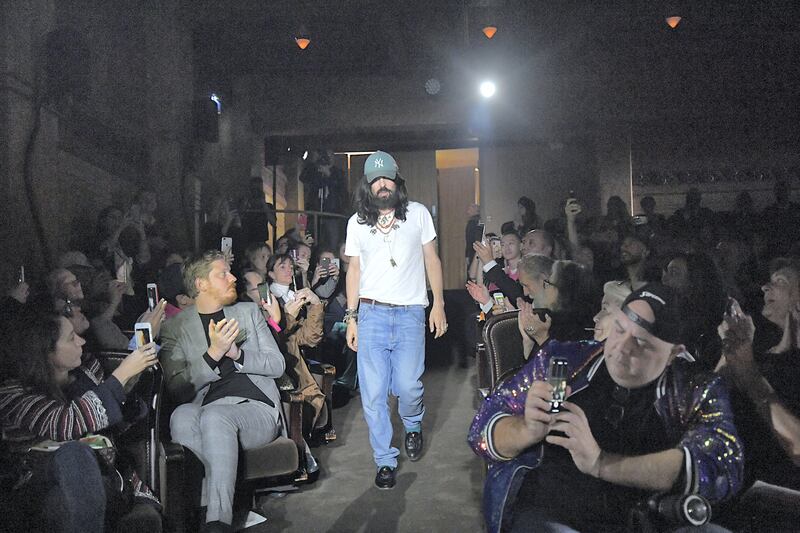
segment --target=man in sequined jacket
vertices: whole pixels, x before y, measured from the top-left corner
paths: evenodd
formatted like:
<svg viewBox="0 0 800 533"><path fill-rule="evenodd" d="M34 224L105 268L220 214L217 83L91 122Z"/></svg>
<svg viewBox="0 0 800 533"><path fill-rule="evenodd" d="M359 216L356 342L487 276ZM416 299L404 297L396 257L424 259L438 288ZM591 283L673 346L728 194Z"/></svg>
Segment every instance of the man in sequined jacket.
<svg viewBox="0 0 800 533"><path fill-rule="evenodd" d="M613 326L605 345L595 342L564 343L550 342L517 373L500 384L482 405L471 426L468 439L475 452L490 464L484 491L484 513L489 531L551 531L564 526L579 530L624 531L632 508L655 493L700 494L713 504L729 499L741 488L744 455L734 425L727 392L718 376L691 374L683 357L681 313L669 288L653 283L632 292L613 316ZM569 367L567 397L558 413L552 413L553 388L546 379L551 359L558 358Z"/></svg>

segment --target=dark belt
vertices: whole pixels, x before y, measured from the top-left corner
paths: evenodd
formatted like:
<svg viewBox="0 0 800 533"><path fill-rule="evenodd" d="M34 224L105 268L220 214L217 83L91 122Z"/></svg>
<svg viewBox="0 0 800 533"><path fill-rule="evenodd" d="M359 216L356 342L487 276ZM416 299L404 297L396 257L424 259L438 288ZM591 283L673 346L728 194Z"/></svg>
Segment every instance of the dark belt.
<svg viewBox="0 0 800 533"><path fill-rule="evenodd" d="M408 307L405 305L400 305L382 302L373 299L365 298L359 298L359 301L366 304L373 305L389 307L393 308Z"/></svg>

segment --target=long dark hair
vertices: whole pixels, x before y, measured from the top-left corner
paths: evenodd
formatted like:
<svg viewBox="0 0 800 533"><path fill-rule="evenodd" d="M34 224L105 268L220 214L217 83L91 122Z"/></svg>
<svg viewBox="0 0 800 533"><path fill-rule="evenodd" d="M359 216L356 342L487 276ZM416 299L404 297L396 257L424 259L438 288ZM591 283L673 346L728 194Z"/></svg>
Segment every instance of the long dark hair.
<svg viewBox="0 0 800 533"><path fill-rule="evenodd" d="M371 185L367 182L366 178L362 178L355 193L354 202L354 207L358 215L357 220L359 224L365 224L369 226L375 226L379 215L379 211L372 201L371 189ZM395 218L405 222L409 201L404 179L397 172L397 179L395 180L396 188L395 194L398 201L395 210Z"/></svg>
<svg viewBox="0 0 800 533"><path fill-rule="evenodd" d="M64 395L56 382L54 368L50 360L50 355L54 352L61 333L62 317L53 313L31 312L23 312L13 320L13 324L8 331L6 356L10 358L10 369L18 380L25 386L33 390L51 397L59 398Z"/></svg>

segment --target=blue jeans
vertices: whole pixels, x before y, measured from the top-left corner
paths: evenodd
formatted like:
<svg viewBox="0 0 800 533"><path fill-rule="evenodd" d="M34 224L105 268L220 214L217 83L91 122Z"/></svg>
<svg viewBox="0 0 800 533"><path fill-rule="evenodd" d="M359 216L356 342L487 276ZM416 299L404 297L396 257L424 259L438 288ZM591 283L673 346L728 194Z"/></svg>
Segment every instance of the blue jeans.
<svg viewBox="0 0 800 533"><path fill-rule="evenodd" d="M419 431L424 413L422 375L424 371L425 345L425 309L422 305L394 307L362 303L359 308L358 321L358 346L357 363L361 399L375 461L378 466L396 467L399 450L391 445L392 427L388 405L388 393L398 397L398 410L407 431Z"/></svg>

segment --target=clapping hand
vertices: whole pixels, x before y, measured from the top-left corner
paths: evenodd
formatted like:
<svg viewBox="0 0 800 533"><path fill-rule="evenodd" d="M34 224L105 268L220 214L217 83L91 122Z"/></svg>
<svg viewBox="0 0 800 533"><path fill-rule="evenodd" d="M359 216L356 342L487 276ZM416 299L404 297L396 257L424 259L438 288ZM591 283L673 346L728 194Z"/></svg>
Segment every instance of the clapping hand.
<svg viewBox="0 0 800 533"><path fill-rule="evenodd" d="M486 305L491 300L491 296L488 290L485 285L470 281L466 283L466 288L470 295L478 304L482 305Z"/></svg>
<svg viewBox="0 0 800 533"><path fill-rule="evenodd" d="M227 354L235 340L238 337L240 328L236 319L230 319L225 318L219 322L212 320L209 323L208 330L210 341L210 345L208 351L208 355L217 361Z"/></svg>

